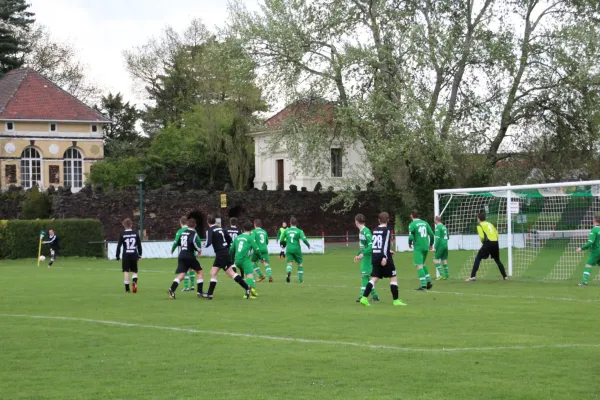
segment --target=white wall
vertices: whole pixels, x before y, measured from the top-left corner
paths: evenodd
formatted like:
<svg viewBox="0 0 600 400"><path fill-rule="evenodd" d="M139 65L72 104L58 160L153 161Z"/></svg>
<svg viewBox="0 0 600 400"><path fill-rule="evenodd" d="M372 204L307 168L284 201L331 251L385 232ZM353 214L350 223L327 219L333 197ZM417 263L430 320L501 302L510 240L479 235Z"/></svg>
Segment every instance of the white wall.
<svg viewBox="0 0 600 400"><path fill-rule="evenodd" d="M364 156L364 147L362 142L358 142L353 146L346 149L343 165L341 178L330 176L330 168L327 170L329 177L322 177L301 175L290 158L284 146L273 151L269 151L269 142L271 134L267 133L252 134L255 144L255 169L254 188L262 189L263 183L266 183L268 190L276 190L277 184L277 160L284 159L284 190L288 190L290 185L296 185L300 191L301 187L306 187L308 191L312 191L317 183L320 181L324 189L331 186L337 189L341 188L343 183L349 176L358 172L362 175L371 176L370 170ZM362 184L361 189L366 191L366 184Z"/></svg>

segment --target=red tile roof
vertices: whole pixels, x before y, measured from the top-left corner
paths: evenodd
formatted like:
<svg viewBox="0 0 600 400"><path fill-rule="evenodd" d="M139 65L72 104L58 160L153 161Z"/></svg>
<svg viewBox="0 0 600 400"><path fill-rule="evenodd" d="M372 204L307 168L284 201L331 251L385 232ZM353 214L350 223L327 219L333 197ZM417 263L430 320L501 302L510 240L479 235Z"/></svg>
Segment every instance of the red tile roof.
<svg viewBox="0 0 600 400"><path fill-rule="evenodd" d="M276 130L281 128L285 120L291 117L293 117L310 120L312 122L325 123L333 121L334 107L334 103L319 99L301 99L289 105L265 121L264 124L268 130Z"/></svg>
<svg viewBox="0 0 600 400"><path fill-rule="evenodd" d="M86 105L32 69L26 68L10 71L0 79L0 120L32 120L55 121L79 121L105 123L111 122L97 111Z"/></svg>

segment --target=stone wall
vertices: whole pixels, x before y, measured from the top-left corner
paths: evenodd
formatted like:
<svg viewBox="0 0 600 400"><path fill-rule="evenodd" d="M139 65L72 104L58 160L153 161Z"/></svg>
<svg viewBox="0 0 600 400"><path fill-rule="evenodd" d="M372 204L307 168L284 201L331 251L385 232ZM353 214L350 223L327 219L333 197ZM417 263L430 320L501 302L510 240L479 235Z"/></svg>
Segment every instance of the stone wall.
<svg viewBox="0 0 600 400"><path fill-rule="evenodd" d="M360 193L360 205L347 212L341 212L338 207L323 211L321 207L333 198L333 193L274 191L227 192L227 208L220 209L220 192L192 191L180 191L160 189L144 191L143 222L147 239L152 240L172 239L174 233L178 228L179 218L184 215L195 217L202 233L206 230L206 216L210 213L222 218L225 225L232 216L241 220L259 218L263 220L263 226L270 235L275 235L282 221L289 220L290 216L297 216L300 226L309 236L320 236L324 231L326 235L345 235L347 231L357 234L353 219L356 213L361 212L367 217L369 226L374 226L381 207L379 196L371 192ZM127 217L132 218L137 229L139 222L139 191L134 188L125 191L111 192L104 192L87 187L75 194L60 189L52 195L53 218L97 218L103 223L107 240L116 240L122 228L121 221Z"/></svg>

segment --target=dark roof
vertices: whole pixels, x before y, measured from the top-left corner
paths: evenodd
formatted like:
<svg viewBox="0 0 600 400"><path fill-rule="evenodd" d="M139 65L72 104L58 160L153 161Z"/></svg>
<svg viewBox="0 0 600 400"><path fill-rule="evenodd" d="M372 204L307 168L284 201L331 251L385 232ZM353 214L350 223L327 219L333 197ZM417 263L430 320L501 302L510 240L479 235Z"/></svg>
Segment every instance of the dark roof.
<svg viewBox="0 0 600 400"><path fill-rule="evenodd" d="M323 99L305 98L296 101L290 104L265 121L264 125L267 129L272 130L280 129L286 119L293 117L308 119L314 122L331 122L333 119L334 107L335 103Z"/></svg>
<svg viewBox="0 0 600 400"><path fill-rule="evenodd" d="M10 71L0 79L0 119L9 120L33 120L56 121L78 121L107 123L111 122L97 111L77 99L37 72L28 68Z"/></svg>

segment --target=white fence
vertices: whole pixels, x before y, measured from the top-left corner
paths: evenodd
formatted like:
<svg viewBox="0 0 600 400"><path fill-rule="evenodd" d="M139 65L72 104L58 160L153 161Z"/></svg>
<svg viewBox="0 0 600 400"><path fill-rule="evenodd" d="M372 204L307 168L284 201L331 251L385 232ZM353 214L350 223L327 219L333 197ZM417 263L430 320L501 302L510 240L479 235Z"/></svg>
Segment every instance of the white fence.
<svg viewBox="0 0 600 400"><path fill-rule="evenodd" d="M143 258L176 258L178 255L178 248L172 255L171 252L173 241L148 241L142 243L142 252ZM311 246L309 250L302 242L301 247L304 254L324 254L325 250L325 243L323 238L307 238ZM111 260L116 259L116 254L117 242L107 242L108 259ZM275 240L271 240L268 245L269 254L279 254L281 250L279 245ZM214 257L215 254L212 246L209 248L203 248L202 256L210 257Z"/></svg>
<svg viewBox="0 0 600 400"><path fill-rule="evenodd" d="M449 239L448 244L449 250L478 250L481 246L481 242L478 235L452 235ZM398 235L395 237L396 241L396 252L401 252L412 251L408 246L408 235ZM525 248L526 236L532 234L526 233L522 234L513 234L513 248ZM507 248L508 240L508 234L499 234L499 242L500 248Z"/></svg>

